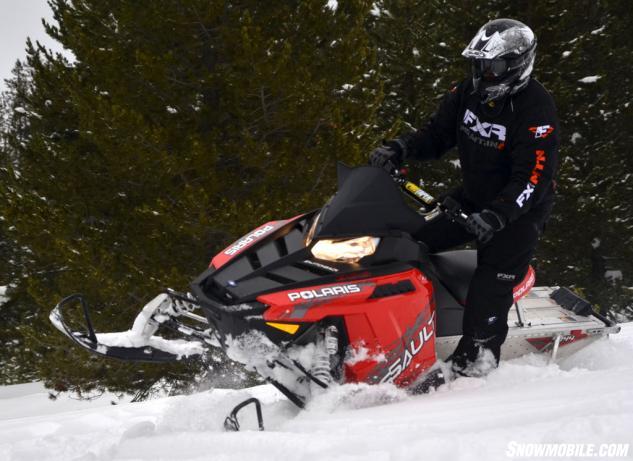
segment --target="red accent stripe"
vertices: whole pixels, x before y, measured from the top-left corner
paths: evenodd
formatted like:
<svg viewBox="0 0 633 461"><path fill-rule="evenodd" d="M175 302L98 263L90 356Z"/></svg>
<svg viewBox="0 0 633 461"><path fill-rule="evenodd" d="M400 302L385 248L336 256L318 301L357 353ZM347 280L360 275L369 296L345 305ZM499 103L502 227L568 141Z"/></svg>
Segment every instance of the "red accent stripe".
<svg viewBox="0 0 633 461"><path fill-rule="evenodd" d="M529 266L526 274L523 280L517 285L513 289L513 294L514 302L517 302L521 298L527 295L533 287L535 283L535 272L532 266Z"/></svg>

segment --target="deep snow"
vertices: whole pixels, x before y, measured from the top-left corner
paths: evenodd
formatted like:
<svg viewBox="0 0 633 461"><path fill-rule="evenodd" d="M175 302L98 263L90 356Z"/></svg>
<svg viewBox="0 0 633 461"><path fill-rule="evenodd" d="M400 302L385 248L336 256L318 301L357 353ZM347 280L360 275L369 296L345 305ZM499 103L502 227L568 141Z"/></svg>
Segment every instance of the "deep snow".
<svg viewBox="0 0 633 461"><path fill-rule="evenodd" d="M92 402L79 402L64 397L53 403L47 399L47 392L38 384L0 387L0 460L53 460L76 461L119 460L363 460L486 460L507 459L509 443L633 443L633 322L623 326L622 333L590 346L558 364L549 364L545 356L532 355L504 363L485 379L462 378L430 395L411 397L390 386L341 386L317 398L306 411L299 412L272 388L263 386L242 391L214 390L187 396L164 398L141 403L109 404L117 398L110 395ZM222 431L223 419L234 405L249 395L261 397L267 432L255 431L255 418L251 412L241 418L244 432L228 433ZM628 459L633 459L633 447L629 447Z"/></svg>

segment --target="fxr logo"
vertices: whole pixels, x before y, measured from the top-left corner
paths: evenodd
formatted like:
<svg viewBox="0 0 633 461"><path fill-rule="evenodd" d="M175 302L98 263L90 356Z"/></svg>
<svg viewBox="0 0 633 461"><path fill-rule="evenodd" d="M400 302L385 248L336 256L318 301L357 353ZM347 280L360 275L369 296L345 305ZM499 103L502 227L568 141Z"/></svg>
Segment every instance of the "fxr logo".
<svg viewBox="0 0 633 461"><path fill-rule="evenodd" d="M522 208L527 200L528 200L535 189L534 185L528 182L526 187L516 200L517 205Z"/></svg>
<svg viewBox="0 0 633 461"><path fill-rule="evenodd" d="M545 151L541 150L535 150L535 164L530 178L530 182L528 182L526 187L516 200L516 202L519 207L523 207L534 191L535 187L538 183L545 166L546 158Z"/></svg>
<svg viewBox="0 0 633 461"><path fill-rule="evenodd" d="M496 276L498 280L507 281L513 281L516 279L516 275L515 274L497 273L497 276Z"/></svg>
<svg viewBox="0 0 633 461"><path fill-rule="evenodd" d="M489 138L493 135L500 141L506 141L506 127L502 125L489 123L487 122L481 123L476 115L468 109L466 109L463 120L463 124L471 130L477 133L484 138Z"/></svg>
<svg viewBox="0 0 633 461"><path fill-rule="evenodd" d="M531 183L535 185L538 184L541 174L544 169L546 160L545 151L541 150L535 150L535 163L530 180Z"/></svg>

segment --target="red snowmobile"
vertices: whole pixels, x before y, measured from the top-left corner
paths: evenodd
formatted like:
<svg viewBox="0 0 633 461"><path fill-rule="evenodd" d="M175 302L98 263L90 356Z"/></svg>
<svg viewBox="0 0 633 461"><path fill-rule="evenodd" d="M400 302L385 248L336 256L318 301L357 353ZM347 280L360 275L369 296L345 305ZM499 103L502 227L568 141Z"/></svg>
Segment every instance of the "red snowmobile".
<svg viewBox="0 0 633 461"><path fill-rule="evenodd" d="M430 254L424 244L413 239L411 233L443 212L462 224L468 218L450 198L441 204L411 182L374 167L348 168L340 165L338 192L320 209L289 219L265 223L230 245L214 257L209 268L193 281L188 294L167 290L145 306L128 332L97 334L92 325L87 305L81 295L68 296L51 311L51 322L77 344L97 354L129 361L162 362L183 359L220 346L231 359L244 363L285 394L289 400L302 408L313 394L335 382L392 383L418 391L426 391L429 383L442 382L436 359L445 359L453 350L461 335L463 304L476 263L476 251L464 250ZM551 352L552 356L569 354L610 333L617 333L620 328L567 288L534 287L535 275L532 267L514 290L515 304L509 316L509 334L502 350L502 360L533 352ZM63 311L69 304L79 302L83 308L87 332L73 331L64 320ZM187 340L167 339L155 334L159 328L168 328ZM240 405L227 420L227 428L239 429L236 415ZM406 204L402 191L416 202L417 211Z"/></svg>

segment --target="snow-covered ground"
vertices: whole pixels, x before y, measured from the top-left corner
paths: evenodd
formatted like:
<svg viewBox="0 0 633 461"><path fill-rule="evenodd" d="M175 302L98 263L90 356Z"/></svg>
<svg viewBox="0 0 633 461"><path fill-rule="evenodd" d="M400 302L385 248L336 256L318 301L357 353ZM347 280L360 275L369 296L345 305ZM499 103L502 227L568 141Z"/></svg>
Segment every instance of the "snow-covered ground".
<svg viewBox="0 0 633 461"><path fill-rule="evenodd" d="M116 397L108 396L88 403L65 398L49 402L46 391L38 384L0 387L0 460L63 461L132 460L362 460L507 460L514 443L539 443L630 444L626 459L633 459L633 323L628 323L619 334L593 344L559 364L548 364L546 357L534 355L504 363L485 379L462 378L430 395L410 397L390 386L342 386L318 397L306 411L299 412L272 388L264 386L242 391L214 390L187 396L164 398L141 403L110 404ZM249 395L260 397L264 403L265 432L257 432L253 410L241 416L244 432L228 433L221 430L224 417L234 405Z"/></svg>

